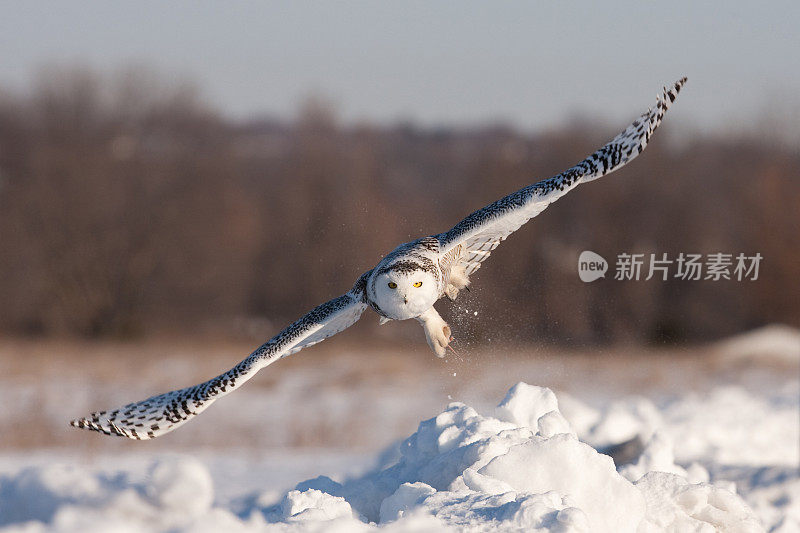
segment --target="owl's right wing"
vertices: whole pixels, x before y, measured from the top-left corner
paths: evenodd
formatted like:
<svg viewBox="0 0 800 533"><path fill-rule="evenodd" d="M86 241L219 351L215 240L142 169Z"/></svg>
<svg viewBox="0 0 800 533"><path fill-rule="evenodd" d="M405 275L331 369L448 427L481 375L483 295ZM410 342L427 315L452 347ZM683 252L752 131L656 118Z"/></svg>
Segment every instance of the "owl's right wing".
<svg viewBox="0 0 800 533"><path fill-rule="evenodd" d="M73 426L137 440L151 439L174 430L205 410L217 399L231 392L248 380L259 370L279 359L288 356L338 333L355 323L367 307L363 292L367 273L361 277L352 290L317 307L279 333L230 370L204 383L159 395L112 410L95 412L86 417L70 421Z"/></svg>
<svg viewBox="0 0 800 533"><path fill-rule="evenodd" d="M499 200L469 215L450 230L437 236L445 267L450 268L459 264L463 266L467 275L479 269L481 264L500 243L529 220L539 214L553 202L580 184L594 180L618 169L635 158L647 145L652 134L660 124L664 115L686 81L683 77L670 88L664 87L655 107L648 110L611 141L579 163L560 174L526 187Z"/></svg>

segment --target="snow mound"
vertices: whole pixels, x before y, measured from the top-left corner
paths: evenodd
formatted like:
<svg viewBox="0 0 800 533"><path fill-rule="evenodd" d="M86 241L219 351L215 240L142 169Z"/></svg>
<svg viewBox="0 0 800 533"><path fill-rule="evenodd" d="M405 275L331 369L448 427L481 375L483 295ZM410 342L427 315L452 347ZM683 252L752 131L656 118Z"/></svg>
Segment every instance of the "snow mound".
<svg viewBox="0 0 800 533"><path fill-rule="evenodd" d="M678 475L661 472L650 472L634 484L645 496L647 503L646 521L639 528L640 533L671 531L704 531L759 532L764 530L749 510L735 494L727 490L704 483L692 484Z"/></svg>
<svg viewBox="0 0 800 533"><path fill-rule="evenodd" d="M332 496L324 492L313 489L309 489L302 492L294 490L286 494L280 506L282 518L287 521L326 521L343 517L352 518L352 512L351 507L344 498Z"/></svg>
<svg viewBox="0 0 800 533"><path fill-rule="evenodd" d="M118 531L140 531L144 529L168 530L206 521L212 515L219 515L221 510L212 508L213 496L212 480L207 468L195 459L173 458L159 461L153 465L145 483L132 483L125 474L110 476L99 475L75 466L53 465L26 469L16 475L0 478L0 526L23 523L31 526L24 531L38 531L42 530L91 532Z"/></svg>
<svg viewBox="0 0 800 533"><path fill-rule="evenodd" d="M579 439L559 409L557 398L549 389L518 383L489 417L462 403L452 403L438 416L421 422L417 431L400 444L397 462L341 484L324 476L300 483L275 505L264 505L256 495L249 506L235 513L214 502L213 486L207 468L196 460L174 459L159 461L142 481L129 479L126 475L102 476L74 467L49 466L30 469L0 478L0 527L11 526L30 531L260 531L278 528L282 531L360 531L378 528L394 531L487 531L625 532L688 531L756 532L764 530L742 499L726 486L707 484L708 474L702 467L684 469L674 463L670 440L654 431L637 461L618 470L612 459Z"/></svg>
<svg viewBox="0 0 800 533"><path fill-rule="evenodd" d="M725 340L717 344L717 355L723 360L732 362L741 361L768 361L796 366L800 363L800 330L789 326L776 324L757 329Z"/></svg>
<svg viewBox="0 0 800 533"><path fill-rule="evenodd" d="M209 509L213 501L213 482L207 469L200 462L183 459L169 461L165 460L155 463L150 474L150 482L146 487L146 493L150 500L161 508L194 516L200 516Z"/></svg>

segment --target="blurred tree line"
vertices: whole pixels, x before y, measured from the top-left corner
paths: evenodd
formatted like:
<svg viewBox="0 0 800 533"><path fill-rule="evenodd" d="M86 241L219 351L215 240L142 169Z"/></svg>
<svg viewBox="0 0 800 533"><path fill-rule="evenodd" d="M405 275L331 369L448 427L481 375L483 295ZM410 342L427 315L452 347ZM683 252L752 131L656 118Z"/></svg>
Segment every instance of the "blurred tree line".
<svg viewBox="0 0 800 533"><path fill-rule="evenodd" d="M190 87L167 83L146 71L134 70L109 80L86 70L49 70L24 94L0 93L0 333L21 335L135 336L154 333L193 333L207 326L269 321L264 334L273 333L310 308L349 289L358 276L398 243L448 229L465 215L510 192L569 167L619 132L640 109L609 127L577 122L555 131L527 135L501 125L470 129L422 129L410 124L341 126L329 106L309 100L293 121L232 122L208 107ZM800 150L752 137L686 137L668 119L645 154L623 170L566 196L509 239L474 277L474 292L458 305L439 304L453 321L468 313L473 340L505 335L508 340L559 343L650 342L706 340L773 322L800 325L798 282L800 251ZM760 253L763 257L758 281L614 281L614 258L621 253L635 253ZM582 250L594 250L612 263L605 279L586 285L577 276L577 258Z"/></svg>

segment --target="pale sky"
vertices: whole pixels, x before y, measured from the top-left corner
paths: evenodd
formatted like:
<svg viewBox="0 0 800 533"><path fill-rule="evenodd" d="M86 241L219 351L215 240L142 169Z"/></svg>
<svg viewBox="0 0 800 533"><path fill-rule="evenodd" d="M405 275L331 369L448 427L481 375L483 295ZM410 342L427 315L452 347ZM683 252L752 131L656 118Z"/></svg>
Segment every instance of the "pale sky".
<svg viewBox="0 0 800 533"><path fill-rule="evenodd" d="M687 74L690 81L670 117L695 129L727 129L743 127L766 109L800 108L800 2L736 0L717 2L682 0L655 3L638 0L594 2L477 2L460 0L447 2L246 2L164 1L0 2L0 86L23 91L37 69L45 64L80 64L108 71L134 63L154 66L161 74L195 80L206 100L230 116L242 118L257 115L291 116L303 99L312 93L330 98L343 120L397 121L410 120L425 124L461 125L503 120L528 131L554 126L579 112L623 125L651 104L660 86Z"/></svg>

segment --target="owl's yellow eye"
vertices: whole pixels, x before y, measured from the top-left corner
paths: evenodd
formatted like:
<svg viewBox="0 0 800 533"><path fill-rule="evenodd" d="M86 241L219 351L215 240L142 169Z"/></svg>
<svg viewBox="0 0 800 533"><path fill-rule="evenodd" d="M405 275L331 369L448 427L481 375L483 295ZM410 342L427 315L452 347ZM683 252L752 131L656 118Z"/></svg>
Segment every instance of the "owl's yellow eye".
<svg viewBox="0 0 800 533"><path fill-rule="evenodd" d="M397 284L393 282L389 282L388 285L388 287L392 289L396 289L397 288Z"/></svg>
<svg viewBox="0 0 800 533"><path fill-rule="evenodd" d="M414 288L415 287L420 287L422 286L422 282L420 281L413 283Z"/></svg>

